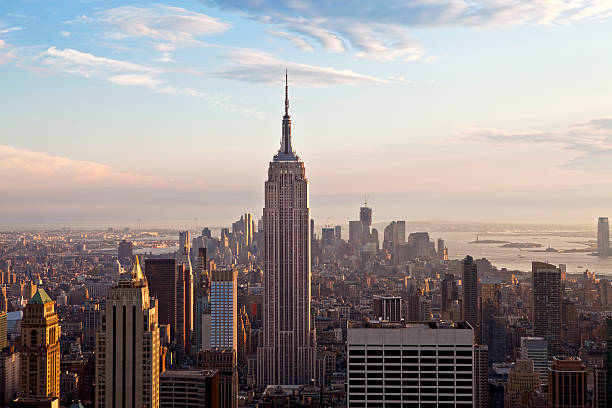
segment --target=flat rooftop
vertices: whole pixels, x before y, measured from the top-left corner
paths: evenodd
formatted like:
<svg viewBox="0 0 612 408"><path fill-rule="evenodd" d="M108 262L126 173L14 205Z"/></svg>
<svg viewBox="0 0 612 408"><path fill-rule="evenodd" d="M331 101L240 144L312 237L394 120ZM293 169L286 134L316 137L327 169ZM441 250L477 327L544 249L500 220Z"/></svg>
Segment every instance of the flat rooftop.
<svg viewBox="0 0 612 408"><path fill-rule="evenodd" d="M429 329L433 330L442 329L467 329L471 330L473 328L466 322L453 322L449 321L431 322L405 322L407 321L395 322L370 320L368 321L348 321L348 329L366 329L370 328L375 329L404 329L408 328L421 329Z"/></svg>

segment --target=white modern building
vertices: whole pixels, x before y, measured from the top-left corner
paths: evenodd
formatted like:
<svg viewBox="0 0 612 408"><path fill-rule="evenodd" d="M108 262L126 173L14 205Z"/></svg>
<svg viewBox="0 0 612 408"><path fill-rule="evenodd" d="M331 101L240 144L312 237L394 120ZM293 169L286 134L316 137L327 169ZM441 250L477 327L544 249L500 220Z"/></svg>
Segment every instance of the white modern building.
<svg viewBox="0 0 612 408"><path fill-rule="evenodd" d="M468 323L434 322L415 323L363 322L349 322L347 333L348 383L348 407L456 407L474 407L474 360L473 329Z"/></svg>

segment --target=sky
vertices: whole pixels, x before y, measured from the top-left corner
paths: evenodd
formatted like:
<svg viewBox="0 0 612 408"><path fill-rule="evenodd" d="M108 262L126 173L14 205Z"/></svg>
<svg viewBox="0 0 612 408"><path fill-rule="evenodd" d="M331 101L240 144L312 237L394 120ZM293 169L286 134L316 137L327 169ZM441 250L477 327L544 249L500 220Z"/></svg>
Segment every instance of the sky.
<svg viewBox="0 0 612 408"><path fill-rule="evenodd" d="M318 224L341 223L356 218L366 196L376 221L392 219L564 223L593 223L598 216L612 216L612 4L609 0L337 0L219 0L183 1L13 0L0 3L0 228L101 224L179 225L189 223L223 225L250 211L260 217L268 163L279 147L284 101L284 71L288 71L294 147L306 165L312 214Z"/></svg>

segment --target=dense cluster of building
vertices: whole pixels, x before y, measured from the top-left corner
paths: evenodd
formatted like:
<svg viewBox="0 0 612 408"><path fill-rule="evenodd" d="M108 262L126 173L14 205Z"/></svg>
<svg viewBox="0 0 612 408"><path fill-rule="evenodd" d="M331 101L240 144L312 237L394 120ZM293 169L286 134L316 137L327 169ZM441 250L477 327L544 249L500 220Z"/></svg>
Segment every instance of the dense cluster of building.
<svg viewBox="0 0 612 408"><path fill-rule="evenodd" d="M534 261L531 273L496 268L486 259L450 259L444 240L433 241L427 232L407 232L405 221L393 221L385 227L381 243L367 202L360 208L358 221L350 221L346 240L340 225L323 227L318 235L309 208L305 166L292 148L289 102L286 94L280 149L269 165L262 218L256 221L248 212L228 228L204 228L193 237L190 231L140 230L9 232L0 235L0 406L31 407L443 407L608 407L612 405L612 280L586 272L582 275L568 275L563 267ZM610 242L606 218L599 218L598 254L607 257Z"/></svg>

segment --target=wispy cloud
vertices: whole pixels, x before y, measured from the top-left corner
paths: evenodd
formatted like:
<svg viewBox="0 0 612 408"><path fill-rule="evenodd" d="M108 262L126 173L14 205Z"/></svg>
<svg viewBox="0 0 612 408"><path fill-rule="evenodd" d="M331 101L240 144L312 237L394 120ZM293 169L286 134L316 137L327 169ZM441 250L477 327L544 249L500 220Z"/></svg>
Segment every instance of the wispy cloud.
<svg viewBox="0 0 612 408"><path fill-rule="evenodd" d="M16 58L16 54L12 51L12 47L5 41L1 39L0 40L0 65L2 65L15 58Z"/></svg>
<svg viewBox="0 0 612 408"><path fill-rule="evenodd" d="M109 36L116 39L133 38L145 38L155 42L154 48L162 52L162 61L171 61L170 54L177 46L198 44L200 36L222 33L230 28L230 24L202 13L194 12L183 8L158 5L149 8L126 6L109 9L96 14L96 20L104 24L110 28Z"/></svg>
<svg viewBox="0 0 612 408"><path fill-rule="evenodd" d="M564 130L550 131L515 131L486 128L475 128L462 131L461 139L467 141L481 143L506 144L519 144L523 145L536 144L542 144L555 145L563 149L574 151L578 155L563 167L571 167L595 171L612 171L612 117L605 117L590 120L585 122L570 124Z"/></svg>
<svg viewBox="0 0 612 408"><path fill-rule="evenodd" d="M389 81L381 78L357 73L350 70L342 70L329 67L322 67L300 63L282 61L270 54L257 50L244 49L240 50L229 51L223 56L230 62L211 74L212 76L249 82L278 84L279 73L286 68L290 71L292 80L301 85L317 86L334 85L352 85L372 83L384 83Z"/></svg>
<svg viewBox="0 0 612 408"><path fill-rule="evenodd" d="M163 186L168 183L160 177L147 176L121 171L104 164L89 161L75 160L66 157L50 155L46 153L22 149L7 145L0 145L0 188L4 190L33 190L39 188L52 188L56 189L84 187L91 188L95 186L112 186L116 187L127 186Z"/></svg>
<svg viewBox="0 0 612 408"><path fill-rule="evenodd" d="M423 50L417 46L406 30L416 28L453 27L461 26L471 27L509 26L527 24L537 25L565 23L577 20L607 18L612 16L612 3L608 0L416 0L386 0L382 6L379 2L367 0L297 0L293 1L277 0L260 0L256 1L226 0L222 2L211 0L201 0L205 4L242 13L252 18L278 26L285 32L290 32L312 40L326 50L335 52L350 51L359 57L388 60L400 58L414 60L423 55Z"/></svg>
<svg viewBox="0 0 612 408"><path fill-rule="evenodd" d="M176 86L164 79L164 75L172 72L156 67L121 60L102 57L72 49L59 49L53 46L33 58L42 66L54 72L71 74L83 77L103 80L120 85L145 87L155 92L169 95L188 96L204 100L208 103L224 111L240 113L252 117L259 117L260 115L257 111L250 109L243 109L228 102L226 96L210 94L206 92L192 88Z"/></svg>
<svg viewBox="0 0 612 408"><path fill-rule="evenodd" d="M271 35L289 40L295 47L301 50L306 51L310 51L308 52L314 51L314 47L304 38L298 35L282 31L274 30L268 30L267 33Z"/></svg>

